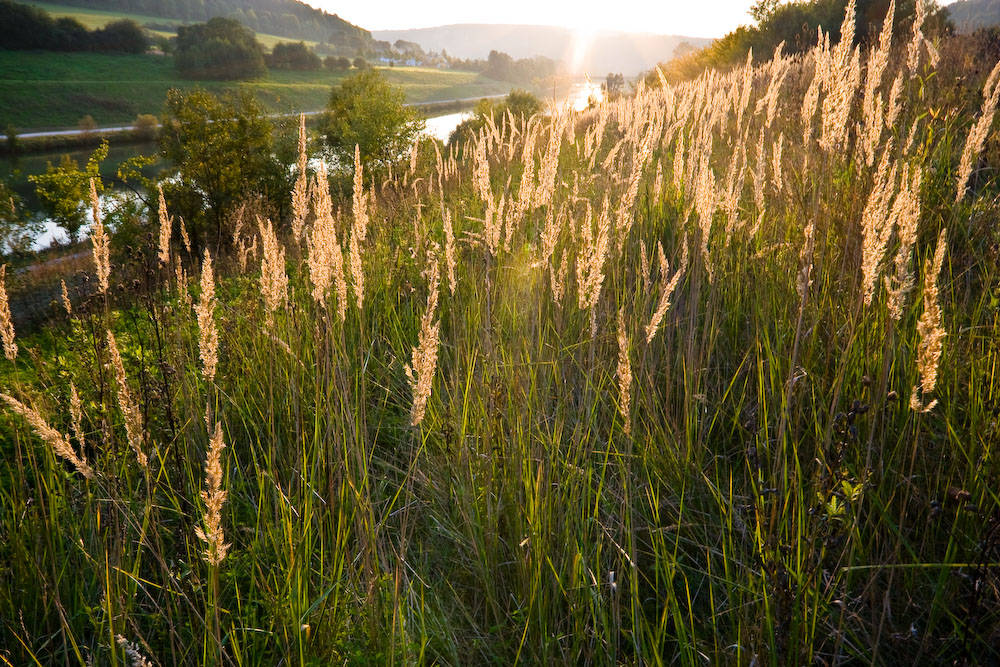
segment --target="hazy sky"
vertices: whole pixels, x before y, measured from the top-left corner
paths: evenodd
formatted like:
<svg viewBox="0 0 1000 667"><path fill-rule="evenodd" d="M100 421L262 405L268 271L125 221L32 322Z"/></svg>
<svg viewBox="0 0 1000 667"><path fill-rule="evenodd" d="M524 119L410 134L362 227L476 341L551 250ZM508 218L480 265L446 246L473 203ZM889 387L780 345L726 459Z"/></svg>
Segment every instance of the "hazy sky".
<svg viewBox="0 0 1000 667"><path fill-rule="evenodd" d="M309 4L323 9L368 30L405 29L464 23L524 24L566 26L587 31L616 30L701 37L720 37L740 25L752 23L748 11L754 0L617 0L613 2L590 0L502 0L495 2L480 0L433 0L421 2L417 0L303 0ZM949 4L955 0L939 0L939 4Z"/></svg>
<svg viewBox="0 0 1000 667"><path fill-rule="evenodd" d="M309 4L323 9L368 30L417 28L460 23L497 23L559 25L588 30L618 30L703 37L718 37L740 25L751 21L747 11L753 0L617 0L613 2L590 0L502 0L498 3L479 0L433 0L422 2L414 0L305 0Z"/></svg>

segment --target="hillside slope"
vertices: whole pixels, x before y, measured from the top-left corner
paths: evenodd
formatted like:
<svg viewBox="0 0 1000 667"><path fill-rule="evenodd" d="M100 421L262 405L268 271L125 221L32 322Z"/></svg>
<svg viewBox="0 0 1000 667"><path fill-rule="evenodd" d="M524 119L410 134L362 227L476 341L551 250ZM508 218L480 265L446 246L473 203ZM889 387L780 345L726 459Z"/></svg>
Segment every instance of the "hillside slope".
<svg viewBox="0 0 1000 667"><path fill-rule="evenodd" d="M1000 24L1000 0L960 0L949 5L946 9L958 32L971 32L977 29Z"/></svg>
<svg viewBox="0 0 1000 667"><path fill-rule="evenodd" d="M322 42L332 45L343 51L366 53L372 49L372 38L369 32L338 17L294 0L60 0L60 4L94 10L106 10L188 22L205 21L215 16L232 18L256 31L274 34L288 38Z"/></svg>

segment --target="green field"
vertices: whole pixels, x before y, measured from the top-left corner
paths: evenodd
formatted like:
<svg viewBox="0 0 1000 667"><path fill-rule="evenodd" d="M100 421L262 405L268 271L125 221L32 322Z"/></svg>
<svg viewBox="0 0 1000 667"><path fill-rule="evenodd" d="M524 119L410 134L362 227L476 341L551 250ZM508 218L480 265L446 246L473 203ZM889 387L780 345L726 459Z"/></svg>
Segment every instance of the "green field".
<svg viewBox="0 0 1000 667"><path fill-rule="evenodd" d="M349 73L272 71L264 80L246 83L188 80L179 77L170 58L161 56L78 53L52 53L0 51L0 127L12 125L21 132L76 126L84 115L91 115L99 126L129 123L139 114L159 114L168 89L201 87L216 91L244 87L253 89L270 111L309 111L324 108L331 88ZM392 84L402 87L409 102L417 103L505 93L510 86L471 72L417 68L387 68L382 71Z"/></svg>
<svg viewBox="0 0 1000 667"><path fill-rule="evenodd" d="M74 18L91 30L100 28L112 21L122 19L131 19L142 25L154 24L158 26L169 25L177 26L191 23L180 19L176 19L105 10L92 9L41 2L28 2L44 10L55 18L69 17ZM272 48L277 42L298 41L292 38L257 32L257 38L265 47ZM176 31L151 30L154 34L162 36L174 36ZM310 40L300 40L311 46L315 46L317 42Z"/></svg>

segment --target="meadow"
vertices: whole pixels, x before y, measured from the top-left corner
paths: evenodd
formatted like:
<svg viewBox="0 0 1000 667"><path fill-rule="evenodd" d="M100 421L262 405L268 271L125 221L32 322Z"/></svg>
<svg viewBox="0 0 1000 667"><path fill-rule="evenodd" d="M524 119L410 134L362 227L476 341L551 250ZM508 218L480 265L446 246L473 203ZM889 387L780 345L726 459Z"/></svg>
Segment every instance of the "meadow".
<svg viewBox="0 0 1000 667"><path fill-rule="evenodd" d="M169 88L185 90L200 87L217 93L231 89L250 89L271 112L322 110L327 104L331 88L353 72L271 70L263 80L246 82L193 81L180 77L169 57L150 55L0 51L0 128L11 124L20 132L77 126L83 116L90 115L99 126L132 123L139 114L160 114ZM387 80L404 91L408 102L417 103L486 96L508 92L509 85L472 72L413 67L381 69Z"/></svg>
<svg viewBox="0 0 1000 667"><path fill-rule="evenodd" d="M11 664L423 665L990 664L1000 660L1000 484L997 367L1000 346L995 111L1000 98L1000 71L962 40L930 43L917 20L908 42L893 44L887 30L867 48L853 47L853 2L835 45L826 40L803 57L782 56L680 84L645 87L582 112L497 118L461 148L423 139L391 174L354 173L352 196L335 201L312 140L302 130L291 218L271 220L253 199L233 210L210 247L194 247L164 198L129 250L96 225L85 276L56 298L63 313L40 333L22 337L1 306L0 563L0 655ZM7 272L5 288L15 295L27 279Z"/></svg>

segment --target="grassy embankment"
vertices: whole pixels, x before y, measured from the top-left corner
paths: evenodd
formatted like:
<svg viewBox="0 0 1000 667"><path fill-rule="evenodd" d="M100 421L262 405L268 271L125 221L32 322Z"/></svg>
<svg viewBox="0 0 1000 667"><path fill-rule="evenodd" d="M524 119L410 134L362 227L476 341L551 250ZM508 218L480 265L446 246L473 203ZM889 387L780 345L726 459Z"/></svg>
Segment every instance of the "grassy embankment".
<svg viewBox="0 0 1000 667"><path fill-rule="evenodd" d="M911 70L904 45L872 57L836 47L642 94L589 112L488 128L455 163L424 143L414 161L345 202L329 202L318 187L304 243L291 235L292 220L277 221L278 238L255 219L253 201L226 220L212 274L174 231L159 252L156 216L145 224L145 242L114 257L109 294L70 292L72 312L0 360L3 391L38 410L29 421L3 409L4 454L0 461L0 640L13 664L122 664L128 647L162 664L638 665L995 664L1000 660L1000 480L997 367L1000 360L998 145L992 131L1000 84L959 39L940 45L941 61L932 67L918 39Z"/></svg>
<svg viewBox="0 0 1000 667"><path fill-rule="evenodd" d="M179 77L169 57L145 55L74 54L0 51L0 127L11 124L20 131L76 127L82 116L91 115L99 125L129 124L140 114L159 114L168 88L188 89L198 86L217 92L228 89L247 88L256 93L268 109L274 112L319 110L325 106L331 88L350 73L272 71L263 80L243 83L186 80ZM422 68L384 68L383 72L389 82L403 89L409 102L417 103L506 93L510 86L471 72Z"/></svg>

